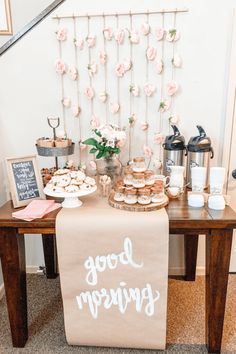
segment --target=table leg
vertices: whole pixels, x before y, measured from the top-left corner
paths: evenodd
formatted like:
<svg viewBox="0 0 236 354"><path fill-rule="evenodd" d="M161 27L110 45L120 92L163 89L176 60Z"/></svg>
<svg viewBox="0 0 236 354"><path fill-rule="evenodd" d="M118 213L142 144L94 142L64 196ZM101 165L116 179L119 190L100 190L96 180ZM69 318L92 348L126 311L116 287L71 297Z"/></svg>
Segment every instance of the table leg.
<svg viewBox="0 0 236 354"><path fill-rule="evenodd" d="M227 290L229 266L230 262L232 238L233 231L225 229L212 229L210 235L206 235L206 342L208 346L208 351L211 353L220 353L222 337Z"/></svg>
<svg viewBox="0 0 236 354"><path fill-rule="evenodd" d="M18 235L15 228L5 228L0 230L0 254L1 258L3 275L5 290L9 318L12 337L12 342L14 347L24 347L28 337L27 314L27 303L26 280L25 255L25 249L24 234Z"/></svg>
<svg viewBox="0 0 236 354"><path fill-rule="evenodd" d="M46 275L48 279L52 279L56 278L58 274L57 271L57 260L56 241L56 236L53 234L43 234L42 236L44 255L46 271Z"/></svg>
<svg viewBox="0 0 236 354"><path fill-rule="evenodd" d="M185 256L185 265L186 273L185 280L188 281L195 281L196 271L197 256L198 246L198 241L199 235L197 234L185 234L184 236Z"/></svg>

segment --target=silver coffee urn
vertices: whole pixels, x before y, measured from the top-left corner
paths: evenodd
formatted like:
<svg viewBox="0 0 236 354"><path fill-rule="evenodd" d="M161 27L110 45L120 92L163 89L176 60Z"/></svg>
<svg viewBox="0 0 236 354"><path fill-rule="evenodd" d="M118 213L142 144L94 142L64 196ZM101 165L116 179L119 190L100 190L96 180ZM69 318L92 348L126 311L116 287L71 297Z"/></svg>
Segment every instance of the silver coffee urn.
<svg viewBox="0 0 236 354"><path fill-rule="evenodd" d="M165 175L169 175L171 170L171 166L183 166L184 154L186 148L185 145L185 138L181 135L179 130L177 126L175 125L171 125L174 134L166 136L165 141L163 144L163 174Z"/></svg>
<svg viewBox="0 0 236 354"><path fill-rule="evenodd" d="M197 125L197 128L199 132L199 135L190 138L190 139L187 146L186 145L187 151L187 181L188 187L192 188L191 187L191 168L196 166L201 167L206 167L207 171L206 176L205 185L204 189L208 187L208 179L210 159L214 158L214 153L213 149L211 145L211 140L210 138L206 136L206 133L202 126Z"/></svg>

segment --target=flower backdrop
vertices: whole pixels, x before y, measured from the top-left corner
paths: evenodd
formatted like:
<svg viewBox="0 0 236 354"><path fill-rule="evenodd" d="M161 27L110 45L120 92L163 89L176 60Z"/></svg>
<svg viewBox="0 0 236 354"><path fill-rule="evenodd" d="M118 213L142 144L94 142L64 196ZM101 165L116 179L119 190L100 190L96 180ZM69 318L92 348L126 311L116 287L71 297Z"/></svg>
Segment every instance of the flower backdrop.
<svg viewBox="0 0 236 354"><path fill-rule="evenodd" d="M143 155L148 158L152 157L153 166L157 168L161 167L162 153L162 144L171 124L181 124L180 113L175 111L175 102L182 93L182 88L178 78L178 71L183 69L183 61L180 50L181 46L182 34L178 27L177 18L178 12L172 13L148 14L140 16L131 14L124 16L103 16L99 18L87 17L74 17L63 19L58 18L55 30L55 39L58 43L58 54L54 61L54 67L55 73L58 77L59 97L61 104L63 125L66 132L78 145L78 151L79 161L87 159L89 155L88 150L82 142L92 129L96 129L105 124L112 124L126 129L127 141L125 148L121 151L121 158L123 163L138 155Z"/></svg>

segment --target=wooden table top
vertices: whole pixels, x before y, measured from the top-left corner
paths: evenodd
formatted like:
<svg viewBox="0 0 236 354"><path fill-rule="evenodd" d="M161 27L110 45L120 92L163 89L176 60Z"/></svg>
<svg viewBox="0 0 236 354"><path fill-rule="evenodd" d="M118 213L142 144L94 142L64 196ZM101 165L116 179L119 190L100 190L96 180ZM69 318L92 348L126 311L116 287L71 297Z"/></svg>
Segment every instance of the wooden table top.
<svg viewBox="0 0 236 354"><path fill-rule="evenodd" d="M231 207L227 206L223 211L216 211L208 208L206 205L201 208L188 207L186 195L184 195L179 199L172 199L166 209L169 217L170 229L189 229L193 228L195 229L230 228L228 229L236 228L236 214ZM13 218L11 213L21 208L14 209L11 201L7 201L0 209L0 227L30 228L55 228L55 222L56 216L60 209L58 209L46 215L40 219L36 219L30 222Z"/></svg>

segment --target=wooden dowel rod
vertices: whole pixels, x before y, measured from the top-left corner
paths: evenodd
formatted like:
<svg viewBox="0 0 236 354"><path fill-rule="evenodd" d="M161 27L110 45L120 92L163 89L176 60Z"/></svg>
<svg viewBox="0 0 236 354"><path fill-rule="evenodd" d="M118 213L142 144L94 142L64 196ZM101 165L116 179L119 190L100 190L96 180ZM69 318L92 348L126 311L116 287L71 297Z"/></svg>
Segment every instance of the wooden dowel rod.
<svg viewBox="0 0 236 354"><path fill-rule="evenodd" d="M141 15L167 13L176 13L187 12L190 10L187 8L176 8L174 9L164 9L156 11L149 11L135 12L129 11L131 12L117 13L100 13L82 14L64 15L58 16L60 15L53 16L52 19L59 19L74 18L93 17L101 17L106 16L104 17L113 16L127 16L131 14L134 15Z"/></svg>

